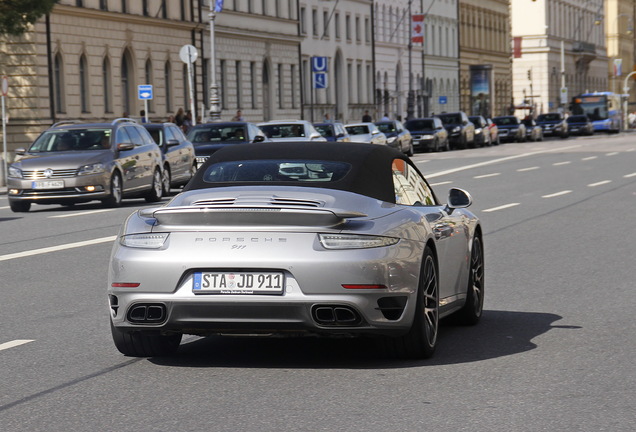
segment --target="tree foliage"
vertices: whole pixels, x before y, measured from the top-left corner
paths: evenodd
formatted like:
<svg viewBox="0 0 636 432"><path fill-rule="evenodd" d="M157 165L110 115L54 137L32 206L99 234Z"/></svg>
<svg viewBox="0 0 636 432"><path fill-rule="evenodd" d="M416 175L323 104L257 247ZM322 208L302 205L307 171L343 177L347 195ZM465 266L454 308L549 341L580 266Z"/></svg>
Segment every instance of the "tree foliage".
<svg viewBox="0 0 636 432"><path fill-rule="evenodd" d="M29 25L33 23L42 16L50 12L53 7L59 0L0 0L0 35L4 34L15 35L20 35L27 31Z"/></svg>

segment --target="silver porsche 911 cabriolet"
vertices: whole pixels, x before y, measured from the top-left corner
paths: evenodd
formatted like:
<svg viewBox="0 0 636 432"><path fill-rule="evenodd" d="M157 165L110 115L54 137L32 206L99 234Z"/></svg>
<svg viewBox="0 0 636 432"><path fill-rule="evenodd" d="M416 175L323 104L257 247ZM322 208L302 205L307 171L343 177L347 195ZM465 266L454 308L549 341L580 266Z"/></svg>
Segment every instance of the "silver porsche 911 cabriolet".
<svg viewBox="0 0 636 432"><path fill-rule="evenodd" d="M469 193L453 187L445 203L441 203L411 160L403 154L386 146L352 143L283 143L249 144L225 148L213 154L179 195L162 207L141 209L128 217L114 245L109 268L108 293L113 341L120 352L129 356L163 356L177 351L183 334L206 336L250 334L275 335L373 336L399 358L424 358L432 356L436 346L440 318L454 314L461 323L474 324L481 318L484 296L484 260L481 224L477 217L465 209L472 203Z"/></svg>

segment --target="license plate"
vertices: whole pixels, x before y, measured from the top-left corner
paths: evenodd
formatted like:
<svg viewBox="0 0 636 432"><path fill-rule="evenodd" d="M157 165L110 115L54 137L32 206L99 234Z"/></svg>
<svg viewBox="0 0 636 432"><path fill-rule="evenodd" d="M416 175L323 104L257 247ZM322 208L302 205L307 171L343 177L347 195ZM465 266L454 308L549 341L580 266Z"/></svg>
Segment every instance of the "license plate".
<svg viewBox="0 0 636 432"><path fill-rule="evenodd" d="M282 272L198 272L194 274L193 287L193 293L222 294L237 294L241 295L250 294L282 294L284 286L284 276Z"/></svg>
<svg viewBox="0 0 636 432"><path fill-rule="evenodd" d="M59 189L64 188L64 181L62 180L50 180L46 181L33 181L32 184L32 189Z"/></svg>

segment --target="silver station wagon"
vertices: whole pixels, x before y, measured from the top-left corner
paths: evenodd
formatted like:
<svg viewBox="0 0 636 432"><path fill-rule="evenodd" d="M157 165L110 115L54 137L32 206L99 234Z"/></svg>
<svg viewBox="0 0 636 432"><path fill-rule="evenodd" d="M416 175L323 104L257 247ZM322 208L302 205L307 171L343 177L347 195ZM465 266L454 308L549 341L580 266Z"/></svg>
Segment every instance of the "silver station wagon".
<svg viewBox="0 0 636 432"><path fill-rule="evenodd" d="M28 212L32 204L61 204L68 205L100 199L104 205L115 207L120 205L123 197L143 197L149 202L159 201L162 196L162 153L146 129L132 119L121 118L109 123L97 123L87 124L64 122L57 123L41 134L28 150L16 149L17 159L8 169L8 196L11 209L15 212Z"/></svg>

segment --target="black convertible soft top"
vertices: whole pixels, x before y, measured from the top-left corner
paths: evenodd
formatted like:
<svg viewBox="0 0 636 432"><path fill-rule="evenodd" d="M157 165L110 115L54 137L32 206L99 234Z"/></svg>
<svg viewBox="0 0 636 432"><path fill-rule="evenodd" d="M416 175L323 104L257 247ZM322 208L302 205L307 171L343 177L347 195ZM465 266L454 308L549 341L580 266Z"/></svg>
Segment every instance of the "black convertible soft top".
<svg viewBox="0 0 636 432"><path fill-rule="evenodd" d="M397 158L417 169L407 156L397 150L381 145L358 143L318 142L269 142L225 147L211 155L203 166L199 168L195 176L184 189L184 191L217 187L246 186L255 184L246 182L218 183L204 182L204 174L209 166L220 162L265 160L314 161L338 161L350 164L351 168L347 174L337 181L323 182L286 182L275 181L259 183L259 186L274 185L314 187L349 191L388 202L395 202L395 194L392 175L392 162Z"/></svg>

